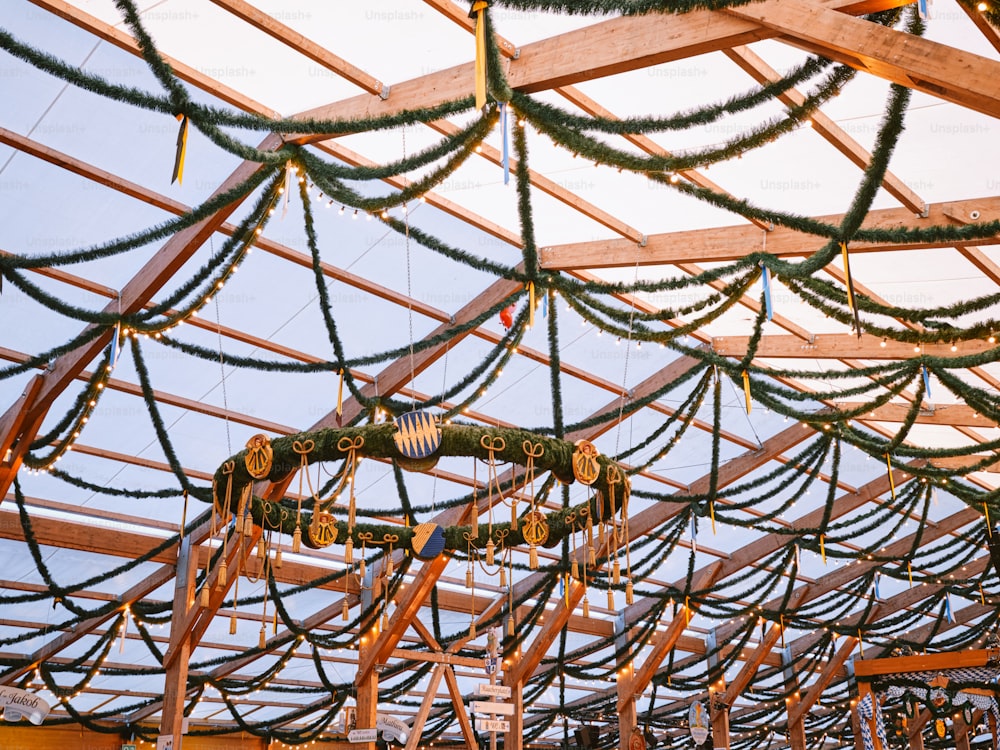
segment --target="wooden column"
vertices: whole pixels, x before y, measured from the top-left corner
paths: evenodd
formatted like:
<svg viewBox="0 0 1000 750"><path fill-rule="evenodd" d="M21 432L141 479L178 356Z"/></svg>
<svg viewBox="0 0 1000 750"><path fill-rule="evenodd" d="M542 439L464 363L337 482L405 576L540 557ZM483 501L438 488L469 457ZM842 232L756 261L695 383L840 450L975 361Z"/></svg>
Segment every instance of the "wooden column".
<svg viewBox="0 0 1000 750"><path fill-rule="evenodd" d="M717 652L719 639L716 628L712 628L706 636L706 647L709 654L708 660L709 688L709 712L712 730L713 746L716 750L728 749L730 745L729 722L729 708L725 701L726 691L725 675L720 667L720 660Z"/></svg>
<svg viewBox="0 0 1000 750"><path fill-rule="evenodd" d="M793 662L791 650L787 645L781 649L781 654L786 690L789 694L786 700L786 709L788 720L788 739L791 750L805 750L805 743L804 720L797 710L801 699L797 674Z"/></svg>
<svg viewBox="0 0 1000 750"><path fill-rule="evenodd" d="M377 715L379 671L372 669L355 680L356 712L356 729L375 728ZM358 650L359 667L372 658L379 634L379 611L372 611L371 620L366 627L363 621L360 627L361 634ZM361 602L362 611L369 610L378 599L381 593L381 578L374 574L373 565L368 567L362 587ZM358 750L375 750L375 743L357 743Z"/></svg>
<svg viewBox="0 0 1000 750"><path fill-rule="evenodd" d="M873 704L872 709L872 716L867 722L871 736L874 750L885 750L882 746L878 735L876 719L876 715L874 703L879 698L871 691L870 684L866 681L858 681L858 700L859 702L867 696L871 696ZM858 670L860 662L855 662L855 669Z"/></svg>
<svg viewBox="0 0 1000 750"><path fill-rule="evenodd" d="M969 735L970 727L965 721L960 710L953 718L952 727L954 735L955 750L970 750L970 742Z"/></svg>
<svg viewBox="0 0 1000 750"><path fill-rule="evenodd" d="M634 662L627 661L629 654L625 652L624 647L628 633L624 613L619 613L615 621L616 651L622 653L618 660L616 681L619 728L619 747L628 748L634 730L637 726L637 714L635 698L636 689Z"/></svg>
<svg viewBox="0 0 1000 750"><path fill-rule="evenodd" d="M850 717L855 750L864 750L864 748L861 733L861 721L857 713L856 707L857 705L857 699L855 699L851 702L850 709Z"/></svg>
<svg viewBox="0 0 1000 750"><path fill-rule="evenodd" d="M175 749L180 750L183 739L183 712L187 689L188 667L191 650L191 639L188 635L179 643L177 655L166 671L161 714L160 735L173 735ZM183 621L194 606L198 557L192 538L189 534L180 543L177 563L172 618L173 623Z"/></svg>

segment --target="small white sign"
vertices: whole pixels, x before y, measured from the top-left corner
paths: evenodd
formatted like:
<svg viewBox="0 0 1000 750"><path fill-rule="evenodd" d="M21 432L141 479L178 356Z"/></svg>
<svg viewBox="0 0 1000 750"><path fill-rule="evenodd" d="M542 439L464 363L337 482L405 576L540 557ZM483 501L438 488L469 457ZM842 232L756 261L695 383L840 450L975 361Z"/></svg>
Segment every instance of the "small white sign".
<svg viewBox="0 0 1000 750"><path fill-rule="evenodd" d="M501 698L511 698L511 687L497 684L481 683L477 687L479 694Z"/></svg>
<svg viewBox="0 0 1000 750"><path fill-rule="evenodd" d="M709 723L708 714L703 704L699 702L691 703L688 717L690 733L696 744L699 745L703 744L709 735Z"/></svg>
<svg viewBox="0 0 1000 750"><path fill-rule="evenodd" d="M476 723L476 727L477 731L496 732L510 732L510 725L509 721L502 720L480 719L477 718Z"/></svg>
<svg viewBox="0 0 1000 750"><path fill-rule="evenodd" d="M173 735L161 735L157 737L156 750L173 750L174 744L174 739Z"/></svg>
<svg viewBox="0 0 1000 750"><path fill-rule="evenodd" d="M351 730L348 734L348 741L352 743L361 743L376 742L378 729L372 728L370 729L357 729Z"/></svg>
<svg viewBox="0 0 1000 750"><path fill-rule="evenodd" d="M381 731L383 738L389 741L395 740L400 744L405 745L409 735L410 727L404 722L392 716L381 714L377 714L376 721L376 728Z"/></svg>
<svg viewBox="0 0 1000 750"><path fill-rule="evenodd" d="M514 707L512 704L480 701L472 701L470 705L473 712L480 714L491 714L514 715Z"/></svg>
<svg viewBox="0 0 1000 750"><path fill-rule="evenodd" d="M35 694L19 688L2 686L0 690L0 707L4 720L15 722L25 716L33 725L40 725L49 713L50 709L48 703Z"/></svg>

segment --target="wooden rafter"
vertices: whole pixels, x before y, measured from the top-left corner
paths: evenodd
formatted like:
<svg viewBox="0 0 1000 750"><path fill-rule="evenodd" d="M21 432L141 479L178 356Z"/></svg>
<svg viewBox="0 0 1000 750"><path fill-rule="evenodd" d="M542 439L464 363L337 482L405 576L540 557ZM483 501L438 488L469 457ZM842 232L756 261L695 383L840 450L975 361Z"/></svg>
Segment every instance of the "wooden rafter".
<svg viewBox="0 0 1000 750"><path fill-rule="evenodd" d="M853 334L814 334L811 340L804 341L797 337L785 335L763 335L754 353L757 358L784 358L837 359L849 357L853 359L872 360L894 360L907 359L923 355L946 358L980 354L998 349L997 343L984 340L969 340L954 343L954 351L951 343L917 345L888 340L867 334L858 337ZM712 338L712 348L717 354L739 358L746 354L750 338L741 336L726 336Z"/></svg>
<svg viewBox="0 0 1000 750"><path fill-rule="evenodd" d="M633 243L618 239L597 240L556 245L539 248L540 266L548 270L568 270L584 268L631 267L638 263L642 265L719 262L738 260L751 253L765 251L778 257L806 256L822 248L828 240L779 226L766 234L758 228L743 224L730 226L652 234L647 237L647 242L638 257ZM929 204L926 217L916 216L906 208L872 209L867 215L861 227L875 229L928 227L953 223L956 212L980 211L980 221L1000 220L1000 195L966 200ZM885 252L941 247L941 243L917 242L870 243L858 241L850 243L850 253ZM815 217L817 221L837 225L843 218L842 213ZM1000 235L967 243L976 245L1000 243Z"/></svg>
<svg viewBox="0 0 1000 750"><path fill-rule="evenodd" d="M861 19L850 17L814 0L770 0L725 10L730 15L757 23L780 35L779 39L896 83L994 117L1000 116L1000 62Z"/></svg>

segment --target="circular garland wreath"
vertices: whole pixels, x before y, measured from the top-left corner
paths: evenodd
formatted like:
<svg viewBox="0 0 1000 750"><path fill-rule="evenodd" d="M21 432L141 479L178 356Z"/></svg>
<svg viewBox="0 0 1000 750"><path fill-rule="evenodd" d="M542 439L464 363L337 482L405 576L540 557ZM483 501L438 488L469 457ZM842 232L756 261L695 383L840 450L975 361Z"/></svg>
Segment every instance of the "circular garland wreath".
<svg viewBox="0 0 1000 750"><path fill-rule="evenodd" d="M587 501L543 516L549 534L540 544L549 548L557 546L568 534L585 529L588 521L595 523L608 520L620 509L625 514L631 485L627 475L619 465L599 453L583 440L576 444L525 430L468 425L438 424L440 442L430 454L416 458L406 455L397 444L397 422L387 422L357 427L327 428L269 440L262 434L250 439L246 448L225 461L214 474L212 495L217 510L247 515L255 525L293 535L297 526L303 543L314 548L324 547L310 538L309 527L314 515L308 499L300 513L297 500L286 498L276 502L251 494L254 481L266 480L277 484L308 464L327 461L345 461L345 473L351 461L364 456L391 460L407 470L425 470L432 467L439 456L467 456L496 463L510 463L526 467L522 480L532 471L538 474L549 471L562 483L591 480L593 492ZM351 538L353 545L393 545L427 560L444 551L485 546L490 540L508 547L526 543L524 514L514 529L511 522L438 527L435 523L401 527L395 524L354 523L349 533L349 520L329 518L333 541L343 544ZM590 465L590 473L584 478L574 470L574 460ZM505 491L508 495L519 488L508 482ZM329 507L332 499L318 501ZM438 541L426 544L429 535Z"/></svg>

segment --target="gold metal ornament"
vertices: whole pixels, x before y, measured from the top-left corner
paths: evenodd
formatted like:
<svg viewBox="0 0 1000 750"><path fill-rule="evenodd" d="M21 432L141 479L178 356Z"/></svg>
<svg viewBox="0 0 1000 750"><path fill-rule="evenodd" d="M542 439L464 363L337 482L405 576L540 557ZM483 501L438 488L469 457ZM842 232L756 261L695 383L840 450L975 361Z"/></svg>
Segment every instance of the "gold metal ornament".
<svg viewBox="0 0 1000 750"><path fill-rule="evenodd" d="M338 532L333 515L325 511L315 511L312 516L308 529L309 541L316 547L326 547L333 543L337 539Z"/></svg>
<svg viewBox="0 0 1000 750"><path fill-rule="evenodd" d="M246 444L246 453L244 459L246 468L251 477L255 479L263 479L267 477L271 469L273 460L273 453L269 438L262 432L251 437Z"/></svg>
<svg viewBox="0 0 1000 750"><path fill-rule="evenodd" d="M523 530L522 532L524 540L530 545L543 545L548 540L549 534L549 528L544 514L539 511L530 511L523 516L522 521Z"/></svg>
<svg viewBox="0 0 1000 750"><path fill-rule="evenodd" d="M576 447L572 456L572 468L575 479L582 484L591 485L599 477L600 467L597 459L600 454L596 447L589 441L581 439L575 443Z"/></svg>

